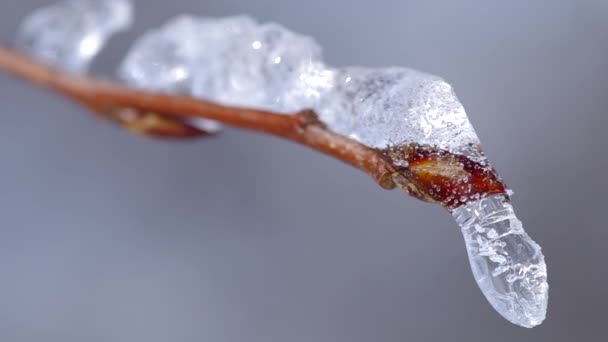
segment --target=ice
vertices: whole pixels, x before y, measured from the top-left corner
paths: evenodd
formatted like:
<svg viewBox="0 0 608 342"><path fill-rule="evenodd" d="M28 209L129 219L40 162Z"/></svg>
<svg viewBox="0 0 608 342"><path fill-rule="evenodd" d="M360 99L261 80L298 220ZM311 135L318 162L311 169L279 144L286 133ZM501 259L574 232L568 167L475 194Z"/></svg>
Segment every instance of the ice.
<svg viewBox="0 0 608 342"><path fill-rule="evenodd" d="M289 114L305 109L313 109L331 130L374 148L384 148L414 143L427 145L459 154L474 155L480 143L463 107L449 84L438 77L407 68L372 69L359 67L333 68L323 62L321 49L313 39L293 32L275 23L260 24L248 16L235 16L221 19L184 15L171 20L159 29L148 32L135 43L120 67L119 77L129 85L150 90L185 94L229 105L266 109ZM73 72L86 72L90 61L97 54L111 34L128 27L132 19L131 3L126 0L69 0L37 10L26 19L18 36L18 47L46 62Z"/></svg>
<svg viewBox="0 0 608 342"><path fill-rule="evenodd" d="M517 218L510 203L501 195L494 195L462 206L454 210L452 214L462 229L472 271L477 283L491 305L505 318L515 324L530 328L539 325L545 319L548 302L548 289L546 265L539 245L530 238Z"/></svg>
<svg viewBox="0 0 608 342"><path fill-rule="evenodd" d="M248 16L237 16L219 19L184 15L171 20L158 30L150 31L136 42L120 67L119 76L128 84L141 88L172 93L181 93L230 105L290 112L305 108L314 96L310 91L313 81L307 83L309 92L299 92L300 78L307 80L317 77L314 73L325 67L315 62L320 60L321 49L310 38L297 35L277 24L258 24ZM285 91L294 88L291 92Z"/></svg>
<svg viewBox="0 0 608 342"><path fill-rule="evenodd" d="M259 24L247 16L238 16L219 19L190 16L182 16L170 21L158 30L151 31L137 41L120 68L121 78L131 85L160 91L185 93L224 104L272 110L288 114L304 109L314 109L325 124L333 131L355 139L371 147L381 148L412 143L425 144L456 153L471 154L472 146L479 146L479 140L451 86L438 77L405 68L374 69L354 67L336 69L323 64L321 49L311 38L296 34L275 23Z"/></svg>
<svg viewBox="0 0 608 342"><path fill-rule="evenodd" d="M209 72L215 77L222 79L224 83L216 93L216 98L221 102L242 106L254 106L274 110L289 111L283 100L283 93L293 85L299 78L301 71L306 69L313 63L321 60L320 48L308 37L297 35L277 24L270 23L260 25L253 29L244 45L230 48L224 55L223 72L218 75L213 75L213 71ZM201 90L198 81L195 85L195 91ZM297 109L303 109L298 102ZM209 78L205 78L203 82L209 82ZM202 70L201 75L206 74Z"/></svg>
<svg viewBox="0 0 608 342"><path fill-rule="evenodd" d="M297 35L277 24L259 24L247 16L237 16L219 19L189 16L182 16L170 21L160 29L147 33L132 48L120 69L121 78L131 85L154 90L184 93L230 105L254 107L281 111L301 109L306 96L298 97L286 91L298 83L303 74L316 72L315 63L321 60L321 50L311 38Z"/></svg>
<svg viewBox="0 0 608 342"><path fill-rule="evenodd" d="M254 22L245 17L235 17L218 20L214 19L200 18L184 15L171 20L165 25L159 29L148 32L135 43L120 67L119 74L122 79L130 85L151 90L193 95L194 78L201 77L196 73L205 68L212 69L223 64L220 59L227 50L222 46L230 44L243 33L249 31ZM214 30L209 29L210 22L218 22ZM212 53L216 55L212 58L204 58Z"/></svg>
<svg viewBox="0 0 608 342"><path fill-rule="evenodd" d="M85 73L91 61L103 47L111 35L129 27L132 21L132 6L129 0L68 0L44 7L35 11L25 19L19 30L16 43L17 47L30 55L56 67L75 73Z"/></svg>
<svg viewBox="0 0 608 342"><path fill-rule="evenodd" d="M326 67L323 63L318 62L305 63L300 67L296 73L296 77L292 78L290 84L280 93L280 99L277 104L277 110L287 113L293 113L303 109L316 109L320 114L320 104L323 99L327 99L327 95L335 86L335 81L337 73L334 69ZM338 127L330 121L331 117L325 114L324 122L336 132Z"/></svg>
<svg viewBox="0 0 608 342"><path fill-rule="evenodd" d="M463 107L454 93L451 86L438 77L410 69L399 68L374 69L355 67L338 69L332 89L325 93L323 99L316 108L322 120L328 124L336 132L352 137L369 146L380 148L403 145L412 143L427 145L457 153L462 153L481 143L468 119Z"/></svg>
<svg viewBox="0 0 608 342"><path fill-rule="evenodd" d="M388 148L412 144L425 145L457 154L486 159L480 153L480 142L461 104L450 85L439 77L406 68L391 68L377 69L358 67L333 68L323 63L320 48L310 38L298 35L276 24L259 24L249 17L235 17L216 19L187 16L172 20L159 30L150 32L139 40L122 65L121 75L129 84L156 90L185 93L225 104L275 110L287 114L308 108L313 109L330 130L375 148ZM528 327L540 324L545 317L548 289L544 259L539 247L524 231L511 206L503 196L490 196L464 205L453 210L453 215L462 229L475 278L485 295L496 310L513 323Z"/></svg>

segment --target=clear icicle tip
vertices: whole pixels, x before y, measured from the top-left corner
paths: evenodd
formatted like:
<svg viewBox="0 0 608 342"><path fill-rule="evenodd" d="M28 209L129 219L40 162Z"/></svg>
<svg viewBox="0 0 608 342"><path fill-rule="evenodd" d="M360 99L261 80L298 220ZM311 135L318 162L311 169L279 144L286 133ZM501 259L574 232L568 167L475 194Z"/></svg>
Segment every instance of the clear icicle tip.
<svg viewBox="0 0 608 342"><path fill-rule="evenodd" d="M494 195L462 206L452 211L452 215L462 229L472 271L477 283L487 299L497 312L512 323L529 328L536 326L542 323L546 316L549 286L547 282L547 272L543 254L539 245L530 238L523 228L521 221L517 219L510 203L501 195Z"/></svg>
<svg viewBox="0 0 608 342"><path fill-rule="evenodd" d="M17 34L16 47L36 58L46 63L73 73L86 73L92 60L102 49L110 36L131 26L133 18L133 7L130 0L66 0L40 8L30 14L23 22Z"/></svg>

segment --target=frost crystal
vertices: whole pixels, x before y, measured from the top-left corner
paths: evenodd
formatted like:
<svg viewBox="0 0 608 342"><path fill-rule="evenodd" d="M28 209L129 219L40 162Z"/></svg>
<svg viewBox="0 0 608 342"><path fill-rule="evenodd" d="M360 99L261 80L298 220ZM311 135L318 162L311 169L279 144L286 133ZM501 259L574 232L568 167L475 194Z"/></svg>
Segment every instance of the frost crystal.
<svg viewBox="0 0 608 342"><path fill-rule="evenodd" d="M527 235L512 208L502 195L488 197L462 206L452 211L455 220L461 227L474 276L480 288L495 310L512 323L527 327L533 327L542 323L545 318L548 301L548 288L546 267L540 246Z"/></svg>
<svg viewBox="0 0 608 342"><path fill-rule="evenodd" d="M129 27L132 21L132 6L129 0L69 0L36 10L25 19L18 33L17 42L17 47L31 55L47 63L74 73L85 73L91 61L103 47L109 37L113 34Z"/></svg>

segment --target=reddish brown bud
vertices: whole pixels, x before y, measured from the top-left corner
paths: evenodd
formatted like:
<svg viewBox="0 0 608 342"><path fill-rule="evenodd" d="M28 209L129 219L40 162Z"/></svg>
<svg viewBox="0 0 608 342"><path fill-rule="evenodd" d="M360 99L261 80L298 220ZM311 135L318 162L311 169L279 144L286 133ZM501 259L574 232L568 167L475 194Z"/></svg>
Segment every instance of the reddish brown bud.
<svg viewBox="0 0 608 342"><path fill-rule="evenodd" d="M387 153L395 165L400 165L399 170L394 176L396 183L413 196L428 202L438 203L448 208L454 208L472 200L476 200L484 196L492 194L506 194L506 187L493 168L486 163L479 162L462 155L456 155L449 152L418 145L410 145L403 148L392 150Z"/></svg>

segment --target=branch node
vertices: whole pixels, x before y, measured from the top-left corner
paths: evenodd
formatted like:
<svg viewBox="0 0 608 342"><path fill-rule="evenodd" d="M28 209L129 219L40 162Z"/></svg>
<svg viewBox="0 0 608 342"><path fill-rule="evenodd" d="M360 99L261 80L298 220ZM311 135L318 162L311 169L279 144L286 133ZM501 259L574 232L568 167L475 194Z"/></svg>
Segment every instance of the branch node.
<svg viewBox="0 0 608 342"><path fill-rule="evenodd" d="M327 129L327 126L321 121L316 113L311 109L305 109L295 114L295 118L299 123L301 129L305 129L309 126L315 126L323 129Z"/></svg>

